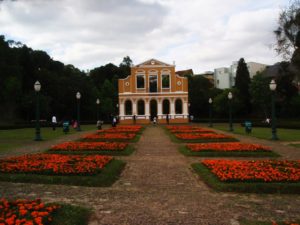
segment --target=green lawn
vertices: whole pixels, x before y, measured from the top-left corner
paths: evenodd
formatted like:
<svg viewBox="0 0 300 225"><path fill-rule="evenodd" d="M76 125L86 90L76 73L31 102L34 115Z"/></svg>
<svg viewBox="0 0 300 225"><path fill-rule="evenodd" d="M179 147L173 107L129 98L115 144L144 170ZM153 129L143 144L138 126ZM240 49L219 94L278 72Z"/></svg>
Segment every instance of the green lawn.
<svg viewBox="0 0 300 225"><path fill-rule="evenodd" d="M28 145L36 143L34 140L35 136L35 129L33 128L25 128L23 129L22 129L0 130L0 152L2 151L6 151L10 149L26 145ZM46 128L41 128L41 135L43 140L52 140L58 138L62 136L71 134L75 134L77 131L71 128L69 133L68 134L64 134L61 127L59 127L54 131L49 127ZM81 127L83 131L91 130L95 130L96 132L96 128L95 125L82 125Z"/></svg>
<svg viewBox="0 0 300 225"><path fill-rule="evenodd" d="M267 139L268 140L272 138L271 128L259 127L253 127L252 130L251 134L246 134L245 132L245 128L243 127L239 124L234 124L234 131L233 133L244 135L251 136L263 139ZM280 141L300 141L300 130L292 129L288 129L278 128L277 131L277 135ZM214 124L213 128L225 131L229 131L229 125L227 124Z"/></svg>

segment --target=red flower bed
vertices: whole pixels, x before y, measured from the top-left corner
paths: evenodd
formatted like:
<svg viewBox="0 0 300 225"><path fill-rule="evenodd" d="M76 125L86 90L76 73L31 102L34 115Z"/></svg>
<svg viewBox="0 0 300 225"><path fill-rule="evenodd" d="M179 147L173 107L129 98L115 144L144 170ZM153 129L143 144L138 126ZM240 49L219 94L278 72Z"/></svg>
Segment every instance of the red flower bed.
<svg viewBox="0 0 300 225"><path fill-rule="evenodd" d="M207 151L219 151L226 152L245 151L249 152L264 151L270 151L272 150L268 147L257 144L251 144L235 142L230 142L226 143L202 143L188 144L186 145L190 150L194 152Z"/></svg>
<svg viewBox="0 0 300 225"><path fill-rule="evenodd" d="M140 131L142 127L142 126L137 125L134 125L130 126L120 126L114 127L104 130L99 130L96 132L101 133L119 133L126 132L124 133L128 132L131 133L131 132L135 133Z"/></svg>
<svg viewBox="0 0 300 225"><path fill-rule="evenodd" d="M59 144L51 148L50 151L108 151L120 151L125 149L128 145L128 143L112 142L64 142L66 143Z"/></svg>
<svg viewBox="0 0 300 225"><path fill-rule="evenodd" d="M178 133L180 134L175 134L176 137L180 139L190 140L199 139L228 139L233 138L233 137L226 135L222 134L210 133Z"/></svg>
<svg viewBox="0 0 300 225"><path fill-rule="evenodd" d="M210 169L212 173L218 177L222 181L251 181L274 182L300 182L300 160L291 161L283 160L254 160L248 161L226 160L205 160L201 163Z"/></svg>
<svg viewBox="0 0 300 225"><path fill-rule="evenodd" d="M119 139L128 140L132 139L137 135L133 133L99 133L97 134L90 134L83 136L83 139L112 139L110 140Z"/></svg>
<svg viewBox="0 0 300 225"><path fill-rule="evenodd" d="M209 129L197 127L195 126L166 126L168 130L169 129L172 133L192 133L190 132L199 133L215 133L215 132Z"/></svg>
<svg viewBox="0 0 300 225"><path fill-rule="evenodd" d="M18 200L10 202L4 199L0 199L0 225L40 225L47 224L51 222L53 217L52 216L53 212L61 206L52 204L50 205L46 205L42 203L40 199L34 200Z"/></svg>
<svg viewBox="0 0 300 225"><path fill-rule="evenodd" d="M9 158L0 160L0 172L5 173L34 173L41 174L58 175L56 174L63 175L81 174L90 175L95 174L98 172L107 164L112 160L111 156L95 155L91 156L69 155L53 154L34 154L30 155L27 155Z"/></svg>
<svg viewBox="0 0 300 225"><path fill-rule="evenodd" d="M296 223L284 222L285 225L299 225L299 223ZM272 225L278 225L278 223L276 222L272 222Z"/></svg>

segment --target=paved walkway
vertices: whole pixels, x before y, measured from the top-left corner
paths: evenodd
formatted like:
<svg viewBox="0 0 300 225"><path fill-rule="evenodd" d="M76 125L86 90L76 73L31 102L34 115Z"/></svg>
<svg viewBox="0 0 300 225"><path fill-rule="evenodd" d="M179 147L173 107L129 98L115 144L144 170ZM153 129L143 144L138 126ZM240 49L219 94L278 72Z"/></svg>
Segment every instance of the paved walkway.
<svg viewBox="0 0 300 225"><path fill-rule="evenodd" d="M137 150L132 156L122 157L127 163L121 179L109 188L100 188L54 185L32 184L18 184L1 182L0 193L6 197L22 197L41 198L48 202L52 201L76 204L92 208L94 212L90 221L90 225L102 224L123 225L150 225L154 224L163 225L191 224L204 225L239 225L238 219L245 218L256 220L276 219L280 220L300 218L300 195L283 195L219 193L212 190L204 184L201 180L190 168L191 158L183 157L177 150L179 144L172 143L161 127L149 126L144 132L140 140L136 145Z"/></svg>

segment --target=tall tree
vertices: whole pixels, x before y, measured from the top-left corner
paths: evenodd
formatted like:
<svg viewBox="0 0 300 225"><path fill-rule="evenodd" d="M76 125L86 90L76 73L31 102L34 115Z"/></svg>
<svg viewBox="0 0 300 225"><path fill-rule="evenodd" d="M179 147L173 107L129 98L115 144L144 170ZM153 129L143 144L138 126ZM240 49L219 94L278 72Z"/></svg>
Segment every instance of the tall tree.
<svg viewBox="0 0 300 225"><path fill-rule="evenodd" d="M284 9L283 9L279 16L278 25L277 29L274 31L277 41L275 48L276 51L280 54L286 59L290 59L296 47L296 39L297 35L300 30L300 0L294 0Z"/></svg>
<svg viewBox="0 0 300 225"><path fill-rule="evenodd" d="M122 62L120 63L119 67L122 72L122 78L123 78L129 75L130 73L130 68L133 64L133 62L129 56L125 56L127 57L124 57Z"/></svg>
<svg viewBox="0 0 300 225"><path fill-rule="evenodd" d="M236 75L235 86L239 92L241 101L244 106L245 110L246 109L245 113L247 113L247 114L251 112L251 103L250 98L249 87L251 80L250 81L250 76L247 65L245 62L246 61L242 58L241 58L238 63Z"/></svg>

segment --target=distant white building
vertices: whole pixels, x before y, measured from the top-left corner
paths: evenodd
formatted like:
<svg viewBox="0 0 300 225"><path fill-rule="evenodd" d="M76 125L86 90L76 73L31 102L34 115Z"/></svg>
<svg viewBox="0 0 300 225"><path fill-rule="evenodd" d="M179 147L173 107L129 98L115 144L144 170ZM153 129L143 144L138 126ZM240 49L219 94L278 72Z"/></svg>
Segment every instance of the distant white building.
<svg viewBox="0 0 300 225"><path fill-rule="evenodd" d="M234 61L229 67L223 67L214 69L214 83L216 88L224 89L233 87L235 84L236 73L237 71L238 61ZM264 70L267 66L266 64L263 64L255 62L248 62L247 65L251 80L255 74Z"/></svg>

